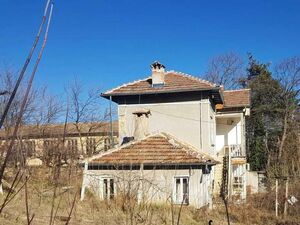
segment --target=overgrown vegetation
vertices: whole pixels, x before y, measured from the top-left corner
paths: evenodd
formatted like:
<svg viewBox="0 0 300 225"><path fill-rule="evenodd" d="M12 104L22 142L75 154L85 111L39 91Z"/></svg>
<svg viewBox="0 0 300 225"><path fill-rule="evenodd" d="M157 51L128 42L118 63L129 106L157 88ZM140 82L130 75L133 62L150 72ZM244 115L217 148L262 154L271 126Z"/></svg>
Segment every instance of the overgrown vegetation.
<svg viewBox="0 0 300 225"><path fill-rule="evenodd" d="M209 220L213 220L213 224L226 224L226 215L224 205L221 203L215 204L213 211L206 208L198 210L194 208L185 206L181 210L179 224L177 220L181 206L171 206L169 201L162 205L156 205L144 204L138 205L134 202L127 202L124 205L125 198L120 197L114 200L106 201L101 201L91 193L88 193L84 201L80 201L77 197L79 194L82 175L80 171L72 170L71 176L69 176L69 168L62 168L59 178L54 183L53 178L53 170L46 167L30 169L30 175L28 179L28 193L29 213L34 216L32 224L50 224L51 212L53 210L53 216L52 224L67 224L71 210L73 209L70 219L69 224L85 225L92 224L103 225L156 224L175 225L180 224L185 225L207 225ZM246 203L229 206L230 218L232 224L267 224L300 224L299 206L291 207L289 211L289 218L286 219L276 218L274 211L274 194L264 194L254 196L248 199ZM25 194L22 190L10 203L0 215L0 224L26 224ZM284 189L280 190L280 203L284 202ZM299 191L295 182L295 188L291 185L292 190ZM56 196L53 198L54 191L56 191ZM280 211L284 210L281 206ZM9 172L13 174L14 170Z"/></svg>

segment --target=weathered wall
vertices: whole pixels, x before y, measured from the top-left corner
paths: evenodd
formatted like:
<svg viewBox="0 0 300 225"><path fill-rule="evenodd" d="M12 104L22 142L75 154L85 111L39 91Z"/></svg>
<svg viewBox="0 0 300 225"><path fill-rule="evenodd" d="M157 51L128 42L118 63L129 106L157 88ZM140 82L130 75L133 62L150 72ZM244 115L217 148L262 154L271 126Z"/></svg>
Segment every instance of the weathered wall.
<svg viewBox="0 0 300 225"><path fill-rule="evenodd" d="M212 189L211 191L212 178L211 174L203 174L201 169L179 169L177 170L142 170L144 171L136 170L131 171L125 170L126 171L118 170L87 170L84 175L83 185L83 189L88 188L92 190L102 199L103 197L103 178L108 177L112 177L116 179L117 193L122 191L128 190L128 185L125 184L130 181L132 191L137 194L140 200L144 199L152 202L163 203L169 203L174 194L173 192L175 183L175 177L180 176L189 176L189 204L198 208L210 204L212 200L211 197Z"/></svg>
<svg viewBox="0 0 300 225"><path fill-rule="evenodd" d="M247 194L254 194L259 192L259 182L258 173L255 171L247 171Z"/></svg>
<svg viewBox="0 0 300 225"><path fill-rule="evenodd" d="M165 132L174 136L180 140L189 144L202 151L210 154L214 154L215 121L214 112L208 99L205 99L198 101L171 103L145 104L118 105L120 143L125 136L134 136L135 118L134 112L141 109L150 110L151 114L149 117L149 133L160 132Z"/></svg>
<svg viewBox="0 0 300 225"><path fill-rule="evenodd" d="M81 137L81 138L77 136L75 137L66 137L66 141L65 143L67 147L67 141L70 140L75 140L77 141L77 145L78 153L81 154L86 154L87 152L87 140L88 138L93 139L95 139L96 143L96 150L97 152L109 149L110 147L110 136L95 136L91 135L87 137L85 136ZM34 142L35 148L35 157L41 157L44 153L44 141L53 141L56 145L60 140L61 142L62 137L58 138L38 138L32 139L34 138L28 139L24 139L25 143L27 141ZM116 136L114 136L114 142L115 144L119 141L118 140Z"/></svg>

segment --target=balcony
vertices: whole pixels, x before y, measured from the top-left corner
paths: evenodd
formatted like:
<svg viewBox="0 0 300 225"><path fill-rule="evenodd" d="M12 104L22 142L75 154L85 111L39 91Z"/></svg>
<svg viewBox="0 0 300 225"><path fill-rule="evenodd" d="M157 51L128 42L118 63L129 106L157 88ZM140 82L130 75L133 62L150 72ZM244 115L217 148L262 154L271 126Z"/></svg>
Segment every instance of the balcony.
<svg viewBox="0 0 300 225"><path fill-rule="evenodd" d="M225 155L229 155L234 158L234 157L238 158L239 157L246 157L246 153L244 148L239 144L234 144L232 145L228 145L224 146Z"/></svg>

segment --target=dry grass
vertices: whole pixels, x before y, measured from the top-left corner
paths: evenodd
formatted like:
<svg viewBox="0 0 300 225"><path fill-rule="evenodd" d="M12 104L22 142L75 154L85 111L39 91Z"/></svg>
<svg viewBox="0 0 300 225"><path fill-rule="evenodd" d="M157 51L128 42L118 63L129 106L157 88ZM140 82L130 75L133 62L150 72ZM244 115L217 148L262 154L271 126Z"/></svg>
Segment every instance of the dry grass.
<svg viewBox="0 0 300 225"><path fill-rule="evenodd" d="M64 169L57 191L58 194L55 200L55 208L56 215L55 220L55 224L66 224L66 220L70 211L75 194L77 197L70 224L75 225L112 225L143 224L147 225L168 224L177 224L179 207L173 207L173 213L170 204L160 205L138 205L133 202L124 204L122 197L115 201L106 202L97 200L90 192L83 202L79 201L79 193L81 181L81 172L72 172L69 181L69 174L68 169ZM294 209L290 209L291 216L285 221L275 218L272 206L273 195L265 195L263 196L254 196L245 203L237 205L230 205L229 209L231 224L243 224L247 225L260 224L289 224L291 225L300 224L300 214ZM51 181L51 170L45 169L36 169L31 171L32 176L29 181L29 198L30 214L35 214L32 225L49 224L51 207L54 187ZM189 225L207 225L209 220L213 220L213 224L227 224L224 206L222 204L215 205L213 210L204 209L197 210L191 207L183 207L180 218L180 224ZM8 205L0 216L0 224L11 225L26 224L26 215L24 195L24 190ZM66 186L70 188L65 189Z"/></svg>

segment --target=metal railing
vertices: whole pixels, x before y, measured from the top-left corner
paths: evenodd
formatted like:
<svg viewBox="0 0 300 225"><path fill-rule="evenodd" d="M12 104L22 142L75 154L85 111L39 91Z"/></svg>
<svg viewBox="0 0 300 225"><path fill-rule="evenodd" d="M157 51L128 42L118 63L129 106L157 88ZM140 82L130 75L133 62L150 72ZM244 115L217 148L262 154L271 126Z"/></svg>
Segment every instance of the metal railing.
<svg viewBox="0 0 300 225"><path fill-rule="evenodd" d="M224 147L225 151L225 155L229 155L229 153L231 157L244 157L246 156L245 151L245 149L239 144L235 144L233 145L228 145Z"/></svg>

